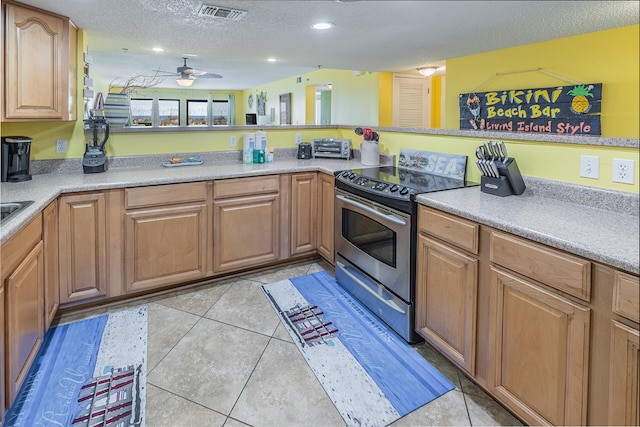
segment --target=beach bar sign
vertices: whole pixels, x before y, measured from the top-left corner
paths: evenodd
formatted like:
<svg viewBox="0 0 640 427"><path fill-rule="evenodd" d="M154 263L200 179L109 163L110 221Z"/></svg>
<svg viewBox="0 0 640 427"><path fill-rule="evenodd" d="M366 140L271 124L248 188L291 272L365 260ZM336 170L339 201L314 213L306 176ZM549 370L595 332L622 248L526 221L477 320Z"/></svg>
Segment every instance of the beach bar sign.
<svg viewBox="0 0 640 427"><path fill-rule="evenodd" d="M513 132L546 133L569 135L601 135L600 119L602 92L602 83L595 84L580 84L543 88L504 90L485 92L465 93L459 95L460 119L460 129L469 129Z"/></svg>

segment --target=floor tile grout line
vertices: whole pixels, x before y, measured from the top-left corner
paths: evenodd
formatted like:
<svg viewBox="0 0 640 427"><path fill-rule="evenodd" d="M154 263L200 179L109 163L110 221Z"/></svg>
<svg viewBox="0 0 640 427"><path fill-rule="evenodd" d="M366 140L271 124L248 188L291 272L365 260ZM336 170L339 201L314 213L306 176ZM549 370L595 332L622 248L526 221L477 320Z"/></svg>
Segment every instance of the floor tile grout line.
<svg viewBox="0 0 640 427"><path fill-rule="evenodd" d="M216 413L222 416L227 417L227 415L214 409L208 407L198 402L192 400L176 393L170 390L164 388L158 385L151 383L147 378L147 384L149 384L155 387L176 397L184 400L199 406L209 411L215 412Z"/></svg>
<svg viewBox="0 0 640 427"><path fill-rule="evenodd" d="M236 399L234 403L229 411L228 418L230 417L245 389L247 385L251 379L256 369L263 357L267 349L273 338L274 337L268 337L271 338L267 342L261 353L259 358L257 359L256 363L248 376L246 381ZM246 424L251 425L243 421L240 421Z"/></svg>
<svg viewBox="0 0 640 427"><path fill-rule="evenodd" d="M160 364L176 347L184 338L184 337L188 335L188 333L192 331L193 329L203 318L202 316L198 316L196 315L198 319L180 338L159 360L154 366L151 370L147 369L147 379L149 376ZM148 352L148 338L147 340L147 354ZM148 360L148 355L147 358Z"/></svg>

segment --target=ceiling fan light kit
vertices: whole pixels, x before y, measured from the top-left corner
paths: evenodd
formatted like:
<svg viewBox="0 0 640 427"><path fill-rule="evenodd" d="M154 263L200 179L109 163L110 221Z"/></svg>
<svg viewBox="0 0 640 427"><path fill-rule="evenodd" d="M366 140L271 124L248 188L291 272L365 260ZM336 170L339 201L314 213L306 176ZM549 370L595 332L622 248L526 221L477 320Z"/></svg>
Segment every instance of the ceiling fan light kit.
<svg viewBox="0 0 640 427"><path fill-rule="evenodd" d="M176 80L177 84L182 87L188 87L192 85L194 81L195 80L193 80L189 78L181 77L177 79Z"/></svg>
<svg viewBox="0 0 640 427"><path fill-rule="evenodd" d="M437 67L423 67L421 68L417 68L417 71L422 75L426 77L428 77L434 74L437 69Z"/></svg>

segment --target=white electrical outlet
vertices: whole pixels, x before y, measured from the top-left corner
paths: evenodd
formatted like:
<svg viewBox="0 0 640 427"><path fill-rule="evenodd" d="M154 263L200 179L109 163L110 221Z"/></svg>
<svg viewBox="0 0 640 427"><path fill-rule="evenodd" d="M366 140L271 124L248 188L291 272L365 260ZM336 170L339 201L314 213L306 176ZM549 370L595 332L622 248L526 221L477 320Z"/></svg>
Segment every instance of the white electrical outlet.
<svg viewBox="0 0 640 427"><path fill-rule="evenodd" d="M61 154L66 153L67 149L67 141L62 139L58 139L57 141L56 139L56 152L57 154Z"/></svg>
<svg viewBox="0 0 640 427"><path fill-rule="evenodd" d="M617 159L613 158L613 167L612 178L613 182L617 182L630 184L634 184L634 160L621 159Z"/></svg>
<svg viewBox="0 0 640 427"><path fill-rule="evenodd" d="M298 145L302 143L302 134L300 133L296 133L296 145Z"/></svg>
<svg viewBox="0 0 640 427"><path fill-rule="evenodd" d="M580 176L583 177L597 179L599 178L599 156L594 156L580 155Z"/></svg>
<svg viewBox="0 0 640 427"><path fill-rule="evenodd" d="M231 135L230 138L230 147L236 147L237 145L237 137L235 135Z"/></svg>

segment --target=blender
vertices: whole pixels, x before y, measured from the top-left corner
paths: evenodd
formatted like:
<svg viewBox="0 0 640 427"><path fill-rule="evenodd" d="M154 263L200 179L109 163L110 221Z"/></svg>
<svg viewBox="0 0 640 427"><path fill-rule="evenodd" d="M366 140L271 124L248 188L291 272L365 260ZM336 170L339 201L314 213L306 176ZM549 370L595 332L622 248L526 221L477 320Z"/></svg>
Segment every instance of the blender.
<svg viewBox="0 0 640 427"><path fill-rule="evenodd" d="M84 130L86 141L86 148L83 159L83 167L84 173L95 173L104 172L108 169L106 154L104 148L109 136L109 125L104 117L93 116L84 120Z"/></svg>

